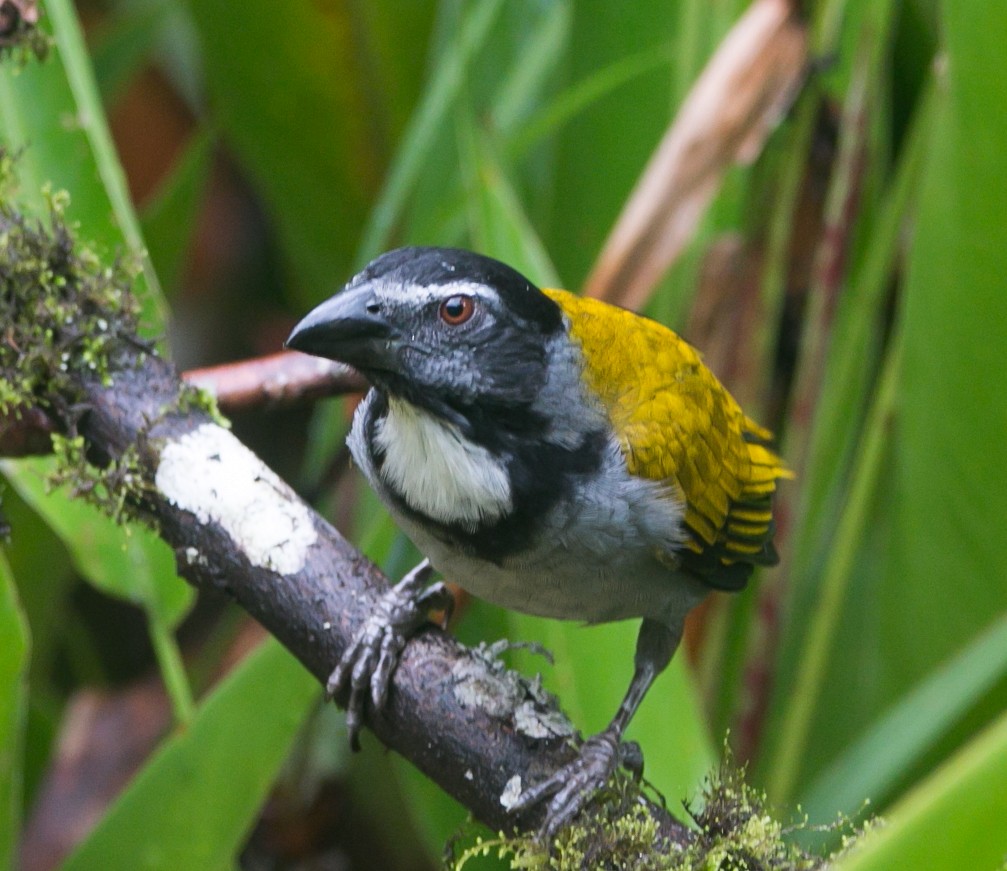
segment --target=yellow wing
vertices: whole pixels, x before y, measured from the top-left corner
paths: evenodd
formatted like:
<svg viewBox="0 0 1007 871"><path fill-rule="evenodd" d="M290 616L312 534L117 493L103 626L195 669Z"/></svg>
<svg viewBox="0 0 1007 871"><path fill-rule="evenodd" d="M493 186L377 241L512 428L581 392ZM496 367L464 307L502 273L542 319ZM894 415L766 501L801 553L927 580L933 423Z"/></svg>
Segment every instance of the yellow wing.
<svg viewBox="0 0 1007 871"><path fill-rule="evenodd" d="M674 481L685 500L685 523L689 537L684 562L707 566L699 571L714 586L742 586L750 570L728 571L733 564L775 563L771 501L778 479L792 476L778 457L764 445L772 435L747 417L731 395L703 363L697 351L671 330L652 320L602 302L551 289L545 291L569 316L572 336L583 348L588 384L602 399L619 440L630 472L643 478Z"/></svg>

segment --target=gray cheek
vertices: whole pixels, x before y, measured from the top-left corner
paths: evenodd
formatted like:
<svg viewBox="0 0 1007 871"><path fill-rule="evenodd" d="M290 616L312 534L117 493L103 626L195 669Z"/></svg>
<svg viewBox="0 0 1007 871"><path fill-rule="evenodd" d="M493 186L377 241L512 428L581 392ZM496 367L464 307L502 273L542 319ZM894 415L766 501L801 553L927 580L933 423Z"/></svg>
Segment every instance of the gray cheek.
<svg viewBox="0 0 1007 871"><path fill-rule="evenodd" d="M479 394L482 380L481 372L472 355L467 349L443 349L432 354L410 354L408 360L409 370L418 384L426 385L429 390L441 393L447 392L463 400L472 400Z"/></svg>
<svg viewBox="0 0 1007 871"><path fill-rule="evenodd" d="M459 349L451 353L445 362L452 384L456 385L457 389L464 399L475 399L482 391L484 384L483 371L472 353L467 349Z"/></svg>

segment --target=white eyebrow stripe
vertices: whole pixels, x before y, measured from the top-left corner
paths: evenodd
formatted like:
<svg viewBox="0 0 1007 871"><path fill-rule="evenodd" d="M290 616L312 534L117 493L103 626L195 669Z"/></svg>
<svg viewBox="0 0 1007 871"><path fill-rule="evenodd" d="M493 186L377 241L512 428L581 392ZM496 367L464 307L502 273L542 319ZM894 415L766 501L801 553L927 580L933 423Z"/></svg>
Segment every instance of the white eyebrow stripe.
<svg viewBox="0 0 1007 871"><path fill-rule="evenodd" d="M499 301L499 294L492 288L484 284L464 279L447 283L427 285L409 284L404 286L400 283L382 281L376 288L376 296L391 300L408 300L420 305L435 301L439 301L456 294L463 294L492 303Z"/></svg>

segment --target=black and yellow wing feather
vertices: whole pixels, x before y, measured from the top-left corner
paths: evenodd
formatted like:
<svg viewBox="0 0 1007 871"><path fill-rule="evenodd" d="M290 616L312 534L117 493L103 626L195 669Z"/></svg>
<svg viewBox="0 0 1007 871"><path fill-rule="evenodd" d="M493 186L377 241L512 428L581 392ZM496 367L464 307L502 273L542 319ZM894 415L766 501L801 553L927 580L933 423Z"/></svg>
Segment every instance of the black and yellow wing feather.
<svg viewBox="0 0 1007 871"><path fill-rule="evenodd" d="M766 446L772 435L746 416L736 401L703 363L697 351L675 333L655 321L609 305L556 290L545 291L568 315L572 337L583 349L587 381L607 409L631 473L645 478L672 482L684 501L687 539L683 551L673 556L682 566L714 586L733 589L744 585L753 564L771 564L777 559L772 545L773 525L771 501L779 479L791 476L780 459Z"/></svg>

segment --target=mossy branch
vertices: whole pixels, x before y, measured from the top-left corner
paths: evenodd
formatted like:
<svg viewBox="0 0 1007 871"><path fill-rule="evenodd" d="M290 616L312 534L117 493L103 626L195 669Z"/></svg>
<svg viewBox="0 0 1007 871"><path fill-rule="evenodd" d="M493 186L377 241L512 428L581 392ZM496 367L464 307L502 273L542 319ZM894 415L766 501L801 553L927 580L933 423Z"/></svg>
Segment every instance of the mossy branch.
<svg viewBox="0 0 1007 871"><path fill-rule="evenodd" d="M179 574L198 588L224 591L269 630L322 682L389 581L227 431L206 396L184 382L153 346L137 338L138 307L130 289L133 270L126 258L106 266L94 253L77 244L64 219L65 197L49 196L48 221L27 220L6 202L0 203L0 414L41 414L55 435L61 477L73 490L115 516L150 523L175 550ZM572 758L571 729L551 698L482 650L471 651L432 626L409 643L395 676L387 710L367 723L383 744L403 755L471 810L474 816L500 832L535 832L541 820L540 808L515 820L500 801L510 788L546 777ZM497 844L525 867L532 859L545 867L678 868L712 867L815 868L780 840L780 832L743 790L722 790L707 799L707 808L717 808L717 831L697 814L700 830L691 829L641 792L639 785L623 778L591 805L546 856L535 840L511 834ZM271 543L256 517L270 515L269 534L281 525L287 532ZM200 488L203 480L223 470L228 486Z"/></svg>

